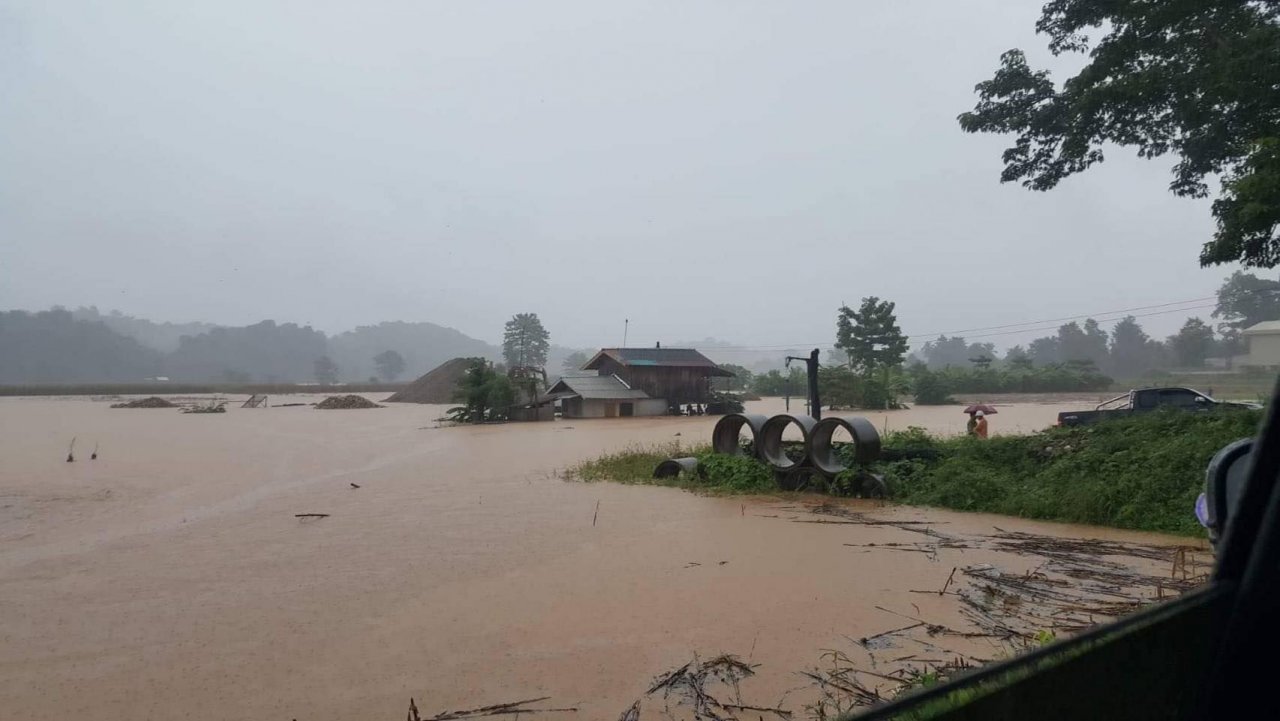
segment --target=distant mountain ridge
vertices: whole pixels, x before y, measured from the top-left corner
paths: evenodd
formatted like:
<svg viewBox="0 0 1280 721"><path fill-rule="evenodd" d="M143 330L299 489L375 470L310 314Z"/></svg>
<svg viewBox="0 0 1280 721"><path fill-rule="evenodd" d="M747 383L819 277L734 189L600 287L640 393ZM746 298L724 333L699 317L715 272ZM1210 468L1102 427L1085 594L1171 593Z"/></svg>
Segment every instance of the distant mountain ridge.
<svg viewBox="0 0 1280 721"><path fill-rule="evenodd" d="M184 382L309 382L315 380L315 361L326 355L337 365L339 381L364 381L378 374L372 357L392 349L404 357L405 370L396 380L409 381L456 357L482 357L501 363L501 347L472 337L452 328L428 322L391 321L362 326L331 336L307 326L269 320L245 326L225 326L202 322L173 323L153 321L91 306L69 310L61 307L35 312L17 310L0 312L0 384L134 382L161 376ZM565 358L580 349L551 345L546 366L552 374L558 372Z"/></svg>

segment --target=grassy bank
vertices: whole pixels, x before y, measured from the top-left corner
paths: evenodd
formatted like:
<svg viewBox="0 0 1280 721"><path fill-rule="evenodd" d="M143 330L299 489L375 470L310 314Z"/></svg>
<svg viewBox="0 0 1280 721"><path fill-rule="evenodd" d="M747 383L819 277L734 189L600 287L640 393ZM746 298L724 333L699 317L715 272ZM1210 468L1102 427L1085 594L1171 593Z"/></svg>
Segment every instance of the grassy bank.
<svg viewBox="0 0 1280 721"><path fill-rule="evenodd" d="M995 437L985 441L967 438L936 440L915 429L887 438L889 448L928 448L940 451L936 458L887 461L878 464L895 500L905 503L1099 525L1193 535L1203 533L1191 512L1197 495L1203 488L1205 467L1214 453L1233 440L1255 434L1262 415L1259 411L1233 410L1199 414L1172 411L1133 416L1092 426L1053 429L1026 436Z"/></svg>
<svg viewBox="0 0 1280 721"><path fill-rule="evenodd" d="M1026 436L998 436L984 441L965 437L939 439L917 428L891 433L884 439L885 456L872 469L885 477L892 499L901 503L1195 536L1204 534L1193 515L1194 498L1202 491L1206 465L1214 453L1233 440L1254 435L1261 419L1260 411L1227 410L1211 413L1161 412L1133 416L1084 427L1051 429ZM638 447L592 460L569 470L569 477L587 481L608 480L632 483L655 483L699 490L760 493L778 490L770 471L756 461L712 455L706 449L670 444L658 447ZM698 455L705 478L652 479L653 468L666 457Z"/></svg>

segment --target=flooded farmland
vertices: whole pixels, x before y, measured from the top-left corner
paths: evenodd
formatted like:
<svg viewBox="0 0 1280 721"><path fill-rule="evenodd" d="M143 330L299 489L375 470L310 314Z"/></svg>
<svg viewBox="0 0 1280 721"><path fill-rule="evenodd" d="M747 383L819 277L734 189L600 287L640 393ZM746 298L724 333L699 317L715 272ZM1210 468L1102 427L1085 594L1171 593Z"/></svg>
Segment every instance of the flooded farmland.
<svg viewBox="0 0 1280 721"><path fill-rule="evenodd" d="M526 708L566 708L540 718L613 719L640 700L642 717L693 715L665 673L730 655L750 673L731 668L723 702L803 712L824 697L823 681L843 661L875 672L857 681L870 694L893 693L896 672L932 660L982 663L1056 627L1060 633L1181 590L1205 561L1172 550L1187 539L862 502L829 502L821 497L771 498L705 497L667 488L567 482L558 473L574 462L635 443L707 440L715 418L640 418L439 428L442 406L394 405L378 409L319 411L305 405L186 416L172 409L116 409L86 398L0 398L0 599L5 643L0 644L0 702L14 718L211 718L381 719L403 717L411 696L422 715L546 697ZM966 418L953 406L867 415L880 427L960 432ZM1025 432L1048 425L1068 405L1001 405L993 432ZM748 410L780 411L771 398ZM64 462L74 436L77 461Z"/></svg>

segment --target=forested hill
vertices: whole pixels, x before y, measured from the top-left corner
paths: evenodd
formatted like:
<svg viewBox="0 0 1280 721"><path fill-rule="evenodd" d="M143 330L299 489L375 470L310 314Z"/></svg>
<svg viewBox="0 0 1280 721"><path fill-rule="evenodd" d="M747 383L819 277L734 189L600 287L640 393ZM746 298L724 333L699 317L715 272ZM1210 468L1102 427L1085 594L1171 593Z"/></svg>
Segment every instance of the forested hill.
<svg viewBox="0 0 1280 721"><path fill-rule="evenodd" d="M32 313L20 311L0 312L0 383L49 383L134 382L161 374L165 355L112 330L100 321L77 320L66 309Z"/></svg>
<svg viewBox="0 0 1280 721"><path fill-rule="evenodd" d="M396 321L364 326L336 335L329 339L329 354L338 367L343 378L366 379L377 374L373 358L384 351L393 350L402 356L405 363L403 378L416 378L452 358L477 356L497 360L501 358L501 350L496 346L470 337L454 329L427 322L400 322Z"/></svg>
<svg viewBox="0 0 1280 721"><path fill-rule="evenodd" d="M312 328L269 320L243 327L221 327L205 323L158 323L117 313L101 313L95 308L81 308L73 311L58 308L37 312L16 311L0 312L0 384L135 382L160 376L186 382L308 382L316 380L316 362L326 356L337 366L337 380L361 382L378 373L373 356L392 350L404 358L404 367L395 380L409 380L452 358L462 356L501 357L500 348L452 329L430 323L389 322L360 328L330 337Z"/></svg>

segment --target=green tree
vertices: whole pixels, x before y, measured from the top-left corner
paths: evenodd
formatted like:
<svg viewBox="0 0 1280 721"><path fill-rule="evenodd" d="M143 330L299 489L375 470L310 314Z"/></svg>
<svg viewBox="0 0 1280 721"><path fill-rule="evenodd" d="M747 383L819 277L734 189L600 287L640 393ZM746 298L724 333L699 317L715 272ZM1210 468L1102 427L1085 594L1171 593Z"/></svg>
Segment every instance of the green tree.
<svg viewBox="0 0 1280 721"><path fill-rule="evenodd" d="M1022 370L1029 370L1033 365L1031 357L1025 349L1020 345L1016 345L1007 349L1004 359L1004 363L1011 368Z"/></svg>
<svg viewBox="0 0 1280 721"><path fill-rule="evenodd" d="M313 372L314 376L319 383L326 385L331 385L336 382L339 370L336 364L326 355L316 359L314 362Z"/></svg>
<svg viewBox="0 0 1280 721"><path fill-rule="evenodd" d="M1060 362L1062 358L1060 343L1056 336L1048 336L1035 339L1028 346L1027 353L1031 361L1036 365L1042 366Z"/></svg>
<svg viewBox="0 0 1280 721"><path fill-rule="evenodd" d="M807 376L806 371L798 367L790 367L785 376L779 369L774 369L762 374L755 375L753 379L752 390L762 396L781 396L789 393L802 396L807 394Z"/></svg>
<svg viewBox="0 0 1280 721"><path fill-rule="evenodd" d="M549 334L544 328L536 313L522 313L516 315L506 323L504 331L503 350L504 359L508 367L545 367L548 352L550 347Z"/></svg>
<svg viewBox="0 0 1280 721"><path fill-rule="evenodd" d="M482 358L471 358L465 372L459 380L453 399L465 405L459 409L453 409L450 415L467 419L474 423L496 420L505 420L515 400L515 389L508 378L494 369L490 362Z"/></svg>
<svg viewBox="0 0 1280 721"><path fill-rule="evenodd" d="M1214 336L1212 328L1200 318L1188 318L1178 333L1169 337L1168 343L1179 365L1183 367L1194 368L1202 367L1212 351L1214 346Z"/></svg>
<svg viewBox="0 0 1280 721"><path fill-rule="evenodd" d="M742 366L734 364L718 364L721 369L733 373L734 377L717 377L712 379L712 389L722 391L741 391L751 388L754 374L748 369Z"/></svg>
<svg viewBox="0 0 1280 721"><path fill-rule="evenodd" d="M403 357L396 350L387 350L374 356L373 360L379 376L387 381L393 381L404 372L406 364Z"/></svg>
<svg viewBox="0 0 1280 721"><path fill-rule="evenodd" d="M579 370L591 359L583 352L579 351L575 351L564 358L562 362L562 370L570 372Z"/></svg>
<svg viewBox="0 0 1280 721"><path fill-rule="evenodd" d="M1221 318L1223 322L1219 327L1220 332L1226 328L1241 330L1259 322L1280 319L1280 282L1237 271L1226 280L1217 292L1217 304L1212 317Z"/></svg>
<svg viewBox="0 0 1280 721"><path fill-rule="evenodd" d="M956 401L950 397L946 381L940 374L933 371L923 364L913 366L909 369L915 401L919 405L940 405L953 403Z"/></svg>
<svg viewBox="0 0 1280 721"><path fill-rule="evenodd" d="M950 366L963 367L967 365L971 356L969 345L963 337L957 336L949 337L942 335L935 340L926 342L921 348L921 353L930 369L941 369Z"/></svg>
<svg viewBox="0 0 1280 721"><path fill-rule="evenodd" d="M1156 345L1145 332L1134 316L1127 316L1118 322L1112 329L1110 347L1110 366L1119 378L1134 378L1155 367L1157 358L1157 350Z"/></svg>
<svg viewBox="0 0 1280 721"><path fill-rule="evenodd" d="M897 323L894 303L871 296L863 299L859 309L855 311L846 306L840 308L837 323L837 346L849 355L851 369L865 373L900 366L907 352L908 343Z"/></svg>
<svg viewBox="0 0 1280 721"><path fill-rule="evenodd" d="M1086 319L1083 329L1077 322L1070 322L1059 327L1057 338L1059 355L1062 361L1087 360L1099 366L1103 365L1108 359L1108 334L1102 330L1094 319Z"/></svg>
<svg viewBox="0 0 1280 721"><path fill-rule="evenodd" d="M1046 71L1031 70L1022 50L1010 50L1001 56L1001 67L991 79L976 85L979 100L974 110L958 116L964 131L1016 134L1014 144L1003 153L1002 182L1018 181L1034 190L1049 190L1067 177L1102 161L1105 144L1133 147L1141 158L1177 155L1170 190L1180 196L1207 197L1206 175L1222 177L1221 194L1211 207L1218 228L1199 256L1202 265L1239 261L1247 266L1274 267L1280 259L1280 92L1280 3L1270 0L1048 0L1035 29L1048 36L1052 53L1088 52L1083 68L1059 87Z"/></svg>

